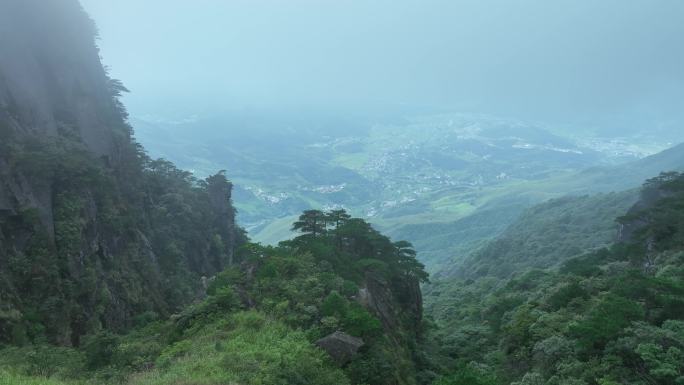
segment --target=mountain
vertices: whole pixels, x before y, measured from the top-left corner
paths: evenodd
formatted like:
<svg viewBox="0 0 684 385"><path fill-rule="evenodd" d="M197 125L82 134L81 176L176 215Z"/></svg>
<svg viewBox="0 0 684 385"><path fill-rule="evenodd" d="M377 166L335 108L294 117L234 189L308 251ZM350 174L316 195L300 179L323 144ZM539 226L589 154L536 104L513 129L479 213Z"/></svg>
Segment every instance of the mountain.
<svg viewBox="0 0 684 385"><path fill-rule="evenodd" d="M214 275L229 264L235 249L244 242L242 233L235 223L231 197L232 184L220 173L201 182L167 162L151 160L133 139L125 111L118 98L124 89L121 83L108 77L100 62L95 40L95 27L76 1L4 1L0 6L0 132L0 300L0 341L19 343L43 340L62 345L80 345L82 336L101 329L124 330L132 325L136 316L147 311L168 315L197 298L201 288L201 277Z"/></svg>
<svg viewBox="0 0 684 385"><path fill-rule="evenodd" d="M99 60L94 26L76 0L13 0L0 3L0 159L0 384L127 384L132 385L191 384L360 384L413 385L430 383L442 368L426 357L429 328L424 324L421 287L428 277L409 242L394 242L360 218L354 218L343 210L305 211L294 224L300 235L276 247L251 244L236 222L232 183L221 170L200 180L166 160L150 158L134 136L119 98L126 88L107 76ZM267 171L273 175L290 171L285 167Z"/></svg>
<svg viewBox="0 0 684 385"><path fill-rule="evenodd" d="M682 143L650 156L631 162L609 167L593 167L574 174L562 176L553 180L556 188L562 188L571 193L578 192L601 192L620 191L636 187L643 181L657 176L662 172L684 170L684 143Z"/></svg>
<svg viewBox="0 0 684 385"><path fill-rule="evenodd" d="M408 117L356 116L343 119L320 116L269 117L248 112L227 118L163 121L148 117L136 124L173 126L167 141L153 141L154 151L182 163L151 158L136 140L120 97L126 89L102 68L96 44L96 29L76 0L7 0L0 3L0 285L0 382L4 384L104 385L227 384L471 385L476 384L551 385L680 384L684 378L684 221L684 174L677 172L684 163L682 145L643 159L632 149L614 154L615 144L588 143L532 124L489 116L439 113ZM276 245L251 243L236 219L241 218L253 234L281 241ZM633 189L648 177L640 192Z"/></svg>

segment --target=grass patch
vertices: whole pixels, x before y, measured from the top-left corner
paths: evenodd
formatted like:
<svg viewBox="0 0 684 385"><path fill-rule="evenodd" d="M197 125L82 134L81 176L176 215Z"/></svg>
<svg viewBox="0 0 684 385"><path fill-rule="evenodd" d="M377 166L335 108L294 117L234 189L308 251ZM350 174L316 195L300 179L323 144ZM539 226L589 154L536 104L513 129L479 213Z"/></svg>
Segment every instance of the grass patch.
<svg viewBox="0 0 684 385"><path fill-rule="evenodd" d="M349 383L342 371L332 366L323 352L312 346L303 332L293 330L279 322L268 319L262 314L252 311L239 313L203 328L188 338L177 342L163 351L156 363L155 369L133 376L129 382L130 385L158 385L179 384L216 385L233 383L246 384L344 384Z"/></svg>
<svg viewBox="0 0 684 385"><path fill-rule="evenodd" d="M71 382L65 382L44 377L33 377L22 375L16 374L11 372L0 370L0 385L74 385L77 383Z"/></svg>

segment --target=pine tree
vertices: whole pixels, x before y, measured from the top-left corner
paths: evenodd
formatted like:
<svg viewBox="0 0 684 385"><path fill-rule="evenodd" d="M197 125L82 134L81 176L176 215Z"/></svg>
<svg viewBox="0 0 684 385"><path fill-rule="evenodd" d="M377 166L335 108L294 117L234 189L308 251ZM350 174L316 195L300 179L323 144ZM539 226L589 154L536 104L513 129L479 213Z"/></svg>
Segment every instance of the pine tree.
<svg viewBox="0 0 684 385"><path fill-rule="evenodd" d="M320 236L326 232L327 215L319 210L306 210L293 225L292 230L300 232L306 235L310 235L314 237Z"/></svg>

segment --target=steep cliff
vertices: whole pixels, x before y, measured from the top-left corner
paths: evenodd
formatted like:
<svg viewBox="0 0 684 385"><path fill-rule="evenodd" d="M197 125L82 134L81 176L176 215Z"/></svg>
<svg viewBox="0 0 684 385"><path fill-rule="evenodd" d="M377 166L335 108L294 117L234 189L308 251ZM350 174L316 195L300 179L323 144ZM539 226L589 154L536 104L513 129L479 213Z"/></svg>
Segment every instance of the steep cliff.
<svg viewBox="0 0 684 385"><path fill-rule="evenodd" d="M232 186L221 173L201 182L164 160L150 160L133 138L124 108L117 98L126 90L119 82L108 77L99 59L95 27L76 0L4 0L0 5L0 341L20 343L43 339L63 345L79 345L81 335L101 329L121 330L132 324L137 316L146 312L168 314L196 297L201 289L201 277L212 275L229 264L235 248L244 237L235 224L235 212L230 201Z"/></svg>
<svg viewBox="0 0 684 385"><path fill-rule="evenodd" d="M44 180L31 180L21 176L9 177L11 164L8 163L8 145L19 140L40 139L46 141L54 141L61 136L77 137L96 156L112 162L121 150L122 144L130 140L130 131L124 121L125 116L116 99L111 97L117 83L108 79L100 62L94 41L95 27L85 15L76 1L51 0L47 1L29 1L8 0L0 3L0 132L3 144L0 162L0 171L4 182L0 187L0 210L12 210L17 203L27 203L38 210L44 226L52 227L52 195Z"/></svg>

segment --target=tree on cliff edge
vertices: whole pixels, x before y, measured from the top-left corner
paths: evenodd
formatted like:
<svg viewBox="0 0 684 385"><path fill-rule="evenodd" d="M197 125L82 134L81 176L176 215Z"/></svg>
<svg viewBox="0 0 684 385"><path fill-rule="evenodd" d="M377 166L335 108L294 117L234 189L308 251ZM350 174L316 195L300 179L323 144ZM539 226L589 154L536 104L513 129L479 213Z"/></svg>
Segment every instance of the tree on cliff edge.
<svg viewBox="0 0 684 385"><path fill-rule="evenodd" d="M297 231L302 233L305 235L310 235L314 237L324 234L326 230L327 215L319 210L306 210L292 226L292 231Z"/></svg>

